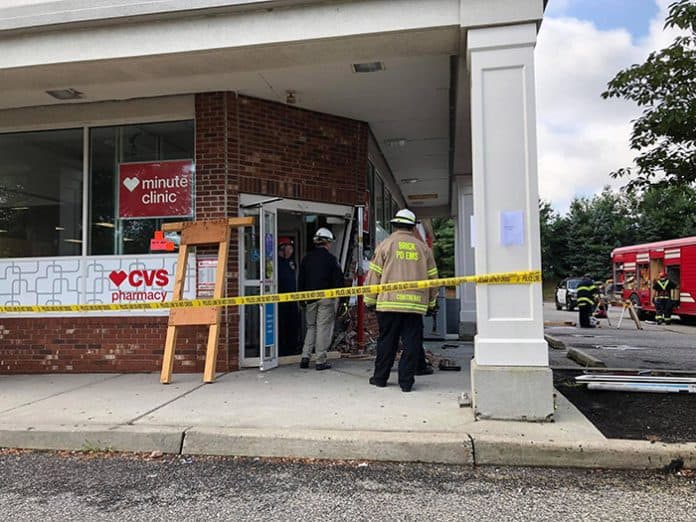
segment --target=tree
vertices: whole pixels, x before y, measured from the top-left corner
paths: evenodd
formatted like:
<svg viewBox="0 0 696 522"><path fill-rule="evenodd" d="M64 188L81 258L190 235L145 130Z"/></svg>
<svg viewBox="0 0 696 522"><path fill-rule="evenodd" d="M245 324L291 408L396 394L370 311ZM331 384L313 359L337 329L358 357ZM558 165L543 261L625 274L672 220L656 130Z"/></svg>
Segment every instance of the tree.
<svg viewBox="0 0 696 522"><path fill-rule="evenodd" d="M654 184L667 185L677 183L691 183L696 181L696 0L680 0L670 5L665 28L679 28L684 32L667 48L651 53L643 64L635 65L619 72L608 84L608 89L602 94L603 98L624 98L636 102L643 110L641 116L633 122L630 145L638 154L635 160L636 168L626 167L611 173L612 177L624 177L631 178L627 186L630 190Z"/></svg>
<svg viewBox="0 0 696 522"><path fill-rule="evenodd" d="M625 198L605 187L602 193L591 198L575 198L571 203L567 219L568 252L564 259L572 275L580 275L587 273L597 278L608 276L610 269L610 254L614 248L632 243L635 236L635 217Z"/></svg>
<svg viewBox="0 0 696 522"><path fill-rule="evenodd" d="M454 261L455 250L454 241L454 223L452 219L440 218L435 218L432 224L435 237L433 244L433 253L440 277L453 277L455 272Z"/></svg>
<svg viewBox="0 0 696 522"><path fill-rule="evenodd" d="M632 243L642 243L691 236L696 235L696 193L696 189L686 186L670 186L666 187L651 187L639 194L631 194L627 196L629 206L634 209L636 216L636 234Z"/></svg>
<svg viewBox="0 0 696 522"><path fill-rule="evenodd" d="M549 202L542 200L539 203L542 264L542 272L544 275L544 279L558 281L568 274L568 268L565 261L568 253L567 233L567 220L559 216L554 210Z"/></svg>

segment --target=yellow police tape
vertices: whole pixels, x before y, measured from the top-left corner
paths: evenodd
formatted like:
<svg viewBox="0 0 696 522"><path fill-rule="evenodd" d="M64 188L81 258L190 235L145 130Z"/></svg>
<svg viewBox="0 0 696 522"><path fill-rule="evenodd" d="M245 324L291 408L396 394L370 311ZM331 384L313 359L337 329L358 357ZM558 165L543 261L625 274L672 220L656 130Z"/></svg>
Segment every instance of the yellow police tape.
<svg viewBox="0 0 696 522"><path fill-rule="evenodd" d="M250 296L185 300L165 302L144 302L121 304L46 305L10 306L0 306L0 313L35 312L68 312L134 310L206 307L213 306L236 306L299 301L346 297L378 293L387 291L421 289L444 286L454 286L465 283L490 284L527 284L541 282L541 271L520 271L472 276L462 276L447 278L393 283L365 286L348 287L324 290Z"/></svg>

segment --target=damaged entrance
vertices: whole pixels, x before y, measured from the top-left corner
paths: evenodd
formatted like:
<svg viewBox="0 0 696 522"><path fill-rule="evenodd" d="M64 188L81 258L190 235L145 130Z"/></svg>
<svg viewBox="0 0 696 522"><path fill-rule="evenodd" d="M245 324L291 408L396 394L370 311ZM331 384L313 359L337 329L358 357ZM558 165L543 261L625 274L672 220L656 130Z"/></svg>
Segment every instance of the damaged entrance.
<svg viewBox="0 0 696 522"><path fill-rule="evenodd" d="M350 206L280 198L270 198L260 195L240 194L240 216L255 216L255 225L246 229L239 245L240 275L240 295L259 295L283 291L278 289L278 238L290 238L294 244L294 254L290 261L295 270L295 282L302 258L311 249L314 232L321 227L330 229L335 238L331 251L337 258L345 274L349 275L350 269L354 208ZM280 365L299 362L304 334L304 316L300 308L297 343L281 339L281 330L286 335L287 330L279 327L281 319L278 304L245 306L240 309L240 367L257 367L264 371Z"/></svg>

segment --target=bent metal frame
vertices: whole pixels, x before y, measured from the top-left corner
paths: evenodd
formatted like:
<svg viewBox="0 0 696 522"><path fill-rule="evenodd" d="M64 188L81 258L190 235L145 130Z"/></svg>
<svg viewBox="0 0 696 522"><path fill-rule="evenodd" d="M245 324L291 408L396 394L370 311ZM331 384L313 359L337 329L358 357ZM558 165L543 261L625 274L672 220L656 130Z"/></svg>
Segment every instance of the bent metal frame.
<svg viewBox="0 0 696 522"><path fill-rule="evenodd" d="M182 300L190 246L218 245L218 255L214 293L213 298L217 299L222 298L225 286L231 228L253 226L254 217L243 217L204 221L167 223L162 225L162 232L181 232L181 238L172 301ZM214 382L220 329L221 305L196 308L171 308L169 317L160 380L163 385L171 382L178 326L205 325L209 327L209 331L203 380L206 384Z"/></svg>

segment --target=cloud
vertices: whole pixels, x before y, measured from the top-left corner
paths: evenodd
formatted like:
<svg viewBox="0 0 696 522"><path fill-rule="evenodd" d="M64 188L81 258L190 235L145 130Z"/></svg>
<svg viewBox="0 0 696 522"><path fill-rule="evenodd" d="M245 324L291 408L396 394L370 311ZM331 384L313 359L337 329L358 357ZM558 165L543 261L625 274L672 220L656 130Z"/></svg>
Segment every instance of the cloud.
<svg viewBox="0 0 696 522"><path fill-rule="evenodd" d="M592 195L601 191L605 185L619 187L625 184L625 180L614 180L608 175L611 171L630 165L635 154L629 148L631 121L641 113L633 103L622 100L604 100L599 96L606 88L607 83L618 71L635 63L641 63L651 51L668 45L674 39L675 31L663 32L664 20L670 0L657 0L659 12L651 22L648 34L636 42L626 29L600 30L590 21L566 17L544 18L538 38L536 53L540 197L551 201L555 209L561 212L567 211L570 201L577 195Z"/></svg>

